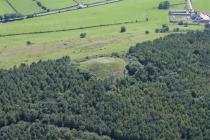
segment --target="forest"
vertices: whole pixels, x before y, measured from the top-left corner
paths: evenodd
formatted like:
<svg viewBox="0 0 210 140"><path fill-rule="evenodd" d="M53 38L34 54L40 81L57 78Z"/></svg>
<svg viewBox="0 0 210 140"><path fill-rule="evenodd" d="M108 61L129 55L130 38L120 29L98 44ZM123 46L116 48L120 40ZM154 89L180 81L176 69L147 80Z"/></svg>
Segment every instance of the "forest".
<svg viewBox="0 0 210 140"><path fill-rule="evenodd" d="M23 64L8 70L0 69L0 139L5 140L9 140L18 139L22 140L35 139L45 139L54 140L61 139L116 140L142 140L175 139L210 140L210 38L210 32L207 28L205 31L191 31L187 33L170 35L155 40L137 44L129 49L126 58L129 62L126 67L127 73L125 77L121 78L117 78L113 77L101 80L87 71L82 70L67 57L56 60L41 61L29 65Z"/></svg>

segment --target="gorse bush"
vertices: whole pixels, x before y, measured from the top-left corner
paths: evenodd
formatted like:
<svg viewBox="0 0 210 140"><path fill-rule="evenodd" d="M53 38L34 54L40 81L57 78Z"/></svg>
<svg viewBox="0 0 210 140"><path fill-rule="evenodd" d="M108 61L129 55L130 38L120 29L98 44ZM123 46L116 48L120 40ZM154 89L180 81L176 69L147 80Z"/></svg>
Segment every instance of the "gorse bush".
<svg viewBox="0 0 210 140"><path fill-rule="evenodd" d="M147 29L145 32L145 34L149 34L150 33Z"/></svg>
<svg viewBox="0 0 210 140"><path fill-rule="evenodd" d="M120 32L122 32L120 33L126 32L126 27L125 26L121 26Z"/></svg>
<svg viewBox="0 0 210 140"><path fill-rule="evenodd" d="M170 2L168 1L164 1L160 3L158 7L160 9L169 9L170 5Z"/></svg>
<svg viewBox="0 0 210 140"><path fill-rule="evenodd" d="M85 32L81 32L83 33L80 33L80 38L85 38L87 34Z"/></svg>

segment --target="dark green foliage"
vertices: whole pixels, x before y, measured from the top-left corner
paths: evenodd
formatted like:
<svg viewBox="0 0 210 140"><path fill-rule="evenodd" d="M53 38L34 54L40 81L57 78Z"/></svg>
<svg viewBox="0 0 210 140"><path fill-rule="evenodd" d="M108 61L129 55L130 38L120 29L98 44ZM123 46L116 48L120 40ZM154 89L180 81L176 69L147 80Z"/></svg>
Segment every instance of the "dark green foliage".
<svg viewBox="0 0 210 140"><path fill-rule="evenodd" d="M87 34L85 32L81 32L83 33L80 33L80 38L85 38Z"/></svg>
<svg viewBox="0 0 210 140"><path fill-rule="evenodd" d="M155 33L160 33L158 32L162 33L169 32L169 30L170 30L168 25L164 24L163 24L161 29L157 29L159 28L155 29Z"/></svg>
<svg viewBox="0 0 210 140"><path fill-rule="evenodd" d="M179 32L181 30L179 28L175 28L174 27L173 32Z"/></svg>
<svg viewBox="0 0 210 140"><path fill-rule="evenodd" d="M22 15L18 13L6 13L8 14L3 14L5 15L1 16L1 20L2 20L6 21L10 19L22 17Z"/></svg>
<svg viewBox="0 0 210 140"><path fill-rule="evenodd" d="M27 41L26 43L27 45L31 45L33 43L31 41Z"/></svg>
<svg viewBox="0 0 210 140"><path fill-rule="evenodd" d="M160 3L158 7L160 9L169 9L170 5L170 2L168 1L164 1Z"/></svg>
<svg viewBox="0 0 210 140"><path fill-rule="evenodd" d="M155 33L159 33L160 31L161 30L157 28L156 30L155 28Z"/></svg>
<svg viewBox="0 0 210 140"><path fill-rule="evenodd" d="M126 27L125 26L121 26L120 32L122 32L120 33L126 32Z"/></svg>
<svg viewBox="0 0 210 140"><path fill-rule="evenodd" d="M119 59L120 55L118 52L114 52L110 55L113 57L118 57Z"/></svg>
<svg viewBox="0 0 210 140"><path fill-rule="evenodd" d="M37 1L35 0L37 5L38 6L42 9L47 11L47 12L51 11L45 7L40 1Z"/></svg>
<svg viewBox="0 0 210 140"><path fill-rule="evenodd" d="M188 27L188 23L186 22L185 21L183 25L185 26L183 27Z"/></svg>
<svg viewBox="0 0 210 140"><path fill-rule="evenodd" d="M35 16L32 14L28 15L27 14L27 18L33 18Z"/></svg>
<svg viewBox="0 0 210 140"><path fill-rule="evenodd" d="M147 29L145 32L145 34L149 34L150 33Z"/></svg>
<svg viewBox="0 0 210 140"><path fill-rule="evenodd" d="M165 24L163 24L162 27L162 29L160 29L160 32L164 33L169 31L169 26Z"/></svg>
<svg viewBox="0 0 210 140"><path fill-rule="evenodd" d="M130 62L128 66L127 65L128 72L132 77L141 82L145 94L149 94L151 100L150 105L155 105L154 101L156 103L155 109L157 119L152 121L157 125L158 120L162 122L159 126L164 126L163 128L170 124L169 130L162 130L167 131L167 135L170 134L169 136L173 139L209 139L210 109L209 103L210 99L209 89L210 79L209 81L210 71L209 67L210 65L210 50L209 46L210 42L210 32L191 32L182 35L178 34L169 36L161 39L158 39L152 42L146 42L142 44L138 44L130 49L128 55ZM176 133L172 135L171 130ZM169 119L166 119L168 115Z"/></svg>
<svg viewBox="0 0 210 140"><path fill-rule="evenodd" d="M179 20L178 25L184 25L184 21L180 21Z"/></svg>
<svg viewBox="0 0 210 140"><path fill-rule="evenodd" d="M112 140L108 137L104 136L98 136L97 134L88 132L78 131L74 129L70 129L63 127L57 127L53 125L47 125L39 123L33 123L23 122L21 121L16 124L13 124L9 126L2 127L0 133L0 139L3 140L15 140L13 139L27 140L31 139L36 140L60 140L71 140L75 139L86 140Z"/></svg>
<svg viewBox="0 0 210 140"><path fill-rule="evenodd" d="M130 48L127 56L129 63L126 67L128 71L128 76L120 80L107 79L103 80L99 80L94 76L79 69L75 65L70 63L68 57L53 61L37 62L29 66L23 64L18 68L15 67L10 70L0 70L0 139L66 139L70 138L75 139L107 139L124 140L179 139L190 139L194 140L203 139L210 139L210 87L210 46L210 32L207 31L203 32L192 32L185 34L176 34L172 35L152 41L142 43Z"/></svg>
<svg viewBox="0 0 210 140"><path fill-rule="evenodd" d="M210 24L205 24L205 29L206 31L210 31Z"/></svg>

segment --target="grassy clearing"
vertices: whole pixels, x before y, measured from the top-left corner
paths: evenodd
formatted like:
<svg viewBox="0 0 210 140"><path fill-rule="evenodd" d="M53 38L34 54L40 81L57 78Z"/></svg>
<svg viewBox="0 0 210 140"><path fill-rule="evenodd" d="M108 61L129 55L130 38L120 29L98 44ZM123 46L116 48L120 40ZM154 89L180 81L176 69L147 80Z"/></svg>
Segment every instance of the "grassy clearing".
<svg viewBox="0 0 210 140"><path fill-rule="evenodd" d="M121 77L124 75L124 71L126 63L123 59L107 57L100 57L102 58L91 59L87 61L80 63L80 67L87 70L95 75L100 78L105 78L110 76L114 76Z"/></svg>

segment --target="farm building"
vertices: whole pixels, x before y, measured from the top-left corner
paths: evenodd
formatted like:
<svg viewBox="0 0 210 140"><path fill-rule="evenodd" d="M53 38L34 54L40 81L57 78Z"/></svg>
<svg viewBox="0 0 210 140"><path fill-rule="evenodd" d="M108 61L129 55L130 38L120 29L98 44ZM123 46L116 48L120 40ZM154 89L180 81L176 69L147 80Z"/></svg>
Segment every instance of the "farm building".
<svg viewBox="0 0 210 140"><path fill-rule="evenodd" d="M196 13L191 16L192 17L192 21L195 22L199 23L210 24L210 16L206 14L202 13Z"/></svg>
<svg viewBox="0 0 210 140"><path fill-rule="evenodd" d="M191 13L195 11L194 10L191 3L191 0L185 0L185 5L186 3L185 9L187 10L170 10L169 12L169 16L170 22L176 23L177 22L184 21L182 22L187 22L191 20Z"/></svg>
<svg viewBox="0 0 210 140"><path fill-rule="evenodd" d="M186 10L170 10L169 12L169 16L170 22L176 23L177 22L182 21L186 22L191 20L191 14Z"/></svg>
<svg viewBox="0 0 210 140"><path fill-rule="evenodd" d="M175 23L182 21L182 22L186 22L186 23L190 21L197 23L199 23L210 24L210 16L206 14L199 12L195 12L195 11L192 6L192 1L190 0L186 0L186 4L185 9L187 10L170 10L169 12L169 16L170 22Z"/></svg>

